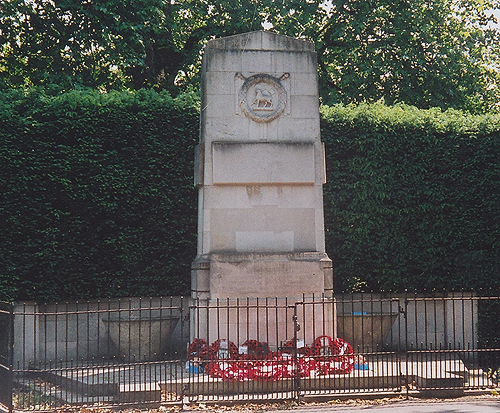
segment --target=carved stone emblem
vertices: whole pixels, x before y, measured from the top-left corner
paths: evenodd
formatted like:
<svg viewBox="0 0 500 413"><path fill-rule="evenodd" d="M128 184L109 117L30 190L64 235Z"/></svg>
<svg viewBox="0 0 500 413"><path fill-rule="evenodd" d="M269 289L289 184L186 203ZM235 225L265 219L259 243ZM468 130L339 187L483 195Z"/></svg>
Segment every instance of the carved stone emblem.
<svg viewBox="0 0 500 413"><path fill-rule="evenodd" d="M236 75L243 78L244 82L239 92L239 104L244 114L256 122L269 122L277 118L282 114L286 107L287 93L281 83L282 80L289 76L288 72L279 78L266 74L258 74L245 78L239 73Z"/></svg>

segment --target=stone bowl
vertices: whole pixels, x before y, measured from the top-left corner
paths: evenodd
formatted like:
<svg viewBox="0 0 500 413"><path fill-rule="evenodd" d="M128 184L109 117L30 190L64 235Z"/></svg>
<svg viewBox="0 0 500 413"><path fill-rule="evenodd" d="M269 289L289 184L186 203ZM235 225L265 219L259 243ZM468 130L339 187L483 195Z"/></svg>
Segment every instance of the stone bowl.
<svg viewBox="0 0 500 413"><path fill-rule="evenodd" d="M107 328L111 340L116 346L120 353L120 358L128 362L152 361L160 359L169 341L170 337L180 318L179 316L144 317L140 317L132 315L126 316L120 314L120 317L105 319L103 321Z"/></svg>
<svg viewBox="0 0 500 413"><path fill-rule="evenodd" d="M365 352L381 350L398 316L398 313L379 313L369 314L364 313L360 314L354 313L352 314L338 314L337 319L337 336L343 339L352 345L354 352Z"/></svg>

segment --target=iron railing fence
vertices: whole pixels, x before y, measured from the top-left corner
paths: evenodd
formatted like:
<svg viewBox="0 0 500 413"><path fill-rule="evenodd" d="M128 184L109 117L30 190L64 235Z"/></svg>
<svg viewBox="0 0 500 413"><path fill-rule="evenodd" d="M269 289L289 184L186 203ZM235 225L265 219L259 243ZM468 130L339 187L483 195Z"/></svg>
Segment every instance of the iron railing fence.
<svg viewBox="0 0 500 413"><path fill-rule="evenodd" d="M500 318L500 296L481 297L468 293L426 294L339 294L334 298L307 296L289 298L194 300L179 298L122 299L56 304L16 304L13 312L14 346L10 371L13 383L13 404L17 410L50 409L60 405L95 404L118 405L250 400L278 400L346 394L401 392L436 392L458 395L469 389L489 389L497 386L500 361L500 329L493 323Z"/></svg>
<svg viewBox="0 0 500 413"><path fill-rule="evenodd" d="M0 302L0 410L12 412L13 408L12 398L13 382L12 362L13 350L13 307L11 303Z"/></svg>
<svg viewBox="0 0 500 413"><path fill-rule="evenodd" d="M420 387L430 390L450 389L452 394L461 394L461 384L466 389L486 389L498 386L500 369L500 301L498 295L489 295L477 296L471 293L452 293L434 292L431 296L414 293L407 295L403 312L406 318L404 323L405 335L406 362L412 366L420 380Z"/></svg>
<svg viewBox="0 0 500 413"><path fill-rule="evenodd" d="M341 295L336 296L337 312L350 314L347 331L339 330L339 335L352 340L356 353L363 354L369 358L392 351L400 374L402 389L424 391L429 395L435 393L441 395L460 395L466 390L477 390L498 387L500 368L500 301L497 295L486 294L481 296L470 292L450 292L434 291L425 293ZM375 339L377 334L382 334L382 341ZM389 368L390 364L385 364L378 369ZM388 322L393 327L388 329Z"/></svg>
<svg viewBox="0 0 500 413"><path fill-rule="evenodd" d="M181 390L175 389L175 394L162 395L159 384L175 379L181 371L180 361L185 357L185 344L189 339L186 323L189 302L181 297L166 298L137 298L68 303L42 304L29 303L16 306L14 314L15 343L14 348L14 401L17 409L44 409L66 404L86 404L101 403L108 404L139 403L172 399L178 402Z"/></svg>

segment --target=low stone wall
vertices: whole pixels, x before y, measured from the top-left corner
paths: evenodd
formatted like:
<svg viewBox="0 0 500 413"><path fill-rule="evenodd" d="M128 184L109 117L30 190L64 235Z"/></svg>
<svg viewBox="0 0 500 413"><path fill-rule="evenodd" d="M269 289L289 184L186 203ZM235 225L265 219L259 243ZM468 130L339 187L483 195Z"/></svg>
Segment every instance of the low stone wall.
<svg viewBox="0 0 500 413"><path fill-rule="evenodd" d="M429 295L399 294L385 294L379 293L361 294L336 295L337 303L337 313L340 327L344 323L344 330L350 337L342 337L349 341L354 333L353 347L367 348L377 350L376 346L393 350L397 348L419 350L443 349L458 350L472 350L477 348L478 301L474 297L473 293L445 293ZM381 338L372 339L380 334L384 331ZM392 323L392 327L388 327L388 322ZM343 335L340 330L339 336Z"/></svg>
<svg viewBox="0 0 500 413"><path fill-rule="evenodd" d="M116 343L111 339L109 318L139 316L143 319L175 316L178 321L165 347L169 355L183 357L189 337L189 300L181 297L165 298L132 298L52 304L16 303L14 310L14 369L32 369L50 362L55 366L59 363L72 363L76 365L83 360L97 363L102 359L118 359L123 356ZM142 329L144 335L148 333Z"/></svg>
<svg viewBox="0 0 500 413"><path fill-rule="evenodd" d="M137 298L117 299L54 304L17 303L15 307L14 344L14 369L36 368L41 363L75 363L123 358L122 352L111 338L108 320L118 314L126 315L139 309L143 318L157 318L161 315L174 315L179 318L165 348L169 359L184 359L187 346L193 339L190 335L190 321L206 313L206 309L190 310L191 300L180 297L173 297L168 299L156 298L141 299ZM340 295L336 297L337 335L351 343L356 353L368 353L374 351L405 349L422 350L438 349L461 350L472 350L477 348L477 301L472 294L461 294L448 293L438 297L410 296L405 304L405 295L361 294ZM314 332L313 325L318 323L320 312L316 312L312 320L301 320L308 312L298 314L304 329L298 335ZM218 312L218 324L223 323L225 317ZM254 331L265 332L264 325ZM149 330L143 329L141 335L147 335ZM225 335L222 328L219 335ZM249 339L263 339L253 336ZM243 300L239 305L245 307ZM216 341L215 335L210 341Z"/></svg>

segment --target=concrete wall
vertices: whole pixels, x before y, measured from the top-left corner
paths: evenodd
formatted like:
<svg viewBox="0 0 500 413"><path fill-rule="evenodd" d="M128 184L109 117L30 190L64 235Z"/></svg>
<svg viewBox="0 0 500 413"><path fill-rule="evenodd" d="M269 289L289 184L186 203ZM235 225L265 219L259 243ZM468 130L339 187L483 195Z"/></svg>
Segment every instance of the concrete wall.
<svg viewBox="0 0 500 413"><path fill-rule="evenodd" d="M14 369L35 368L42 363L77 363L82 360L106 360L122 357L116 344L110 338L110 327L106 320L117 318L140 317L144 319L173 316L180 318L165 348L171 354L182 354L179 358L183 357L189 337L189 300L178 297L164 299L160 298L144 299L135 298L127 299L114 299L103 301L89 301L55 304L16 303L14 311Z"/></svg>
<svg viewBox="0 0 500 413"><path fill-rule="evenodd" d="M41 305L30 303L15 305L14 357L14 369L33 368L44 362L64 362L120 358L120 354L115 344L110 339L109 328L104 320L119 314L125 315L141 309L141 317L158 317L160 313L179 314L182 307L182 319L178 322L166 348L173 358L184 358L187 344L194 338L206 338L210 343L222 337L240 344L247 339L256 339L269 342L272 348L293 337L293 308L297 302L304 303L297 306L298 323L302 326L297 336L309 345L318 336L325 334L334 336L336 328L339 337L348 340L361 353L386 349L391 351L398 348L472 350L477 348L477 301L472 294L461 294L448 293L438 297L410 296L405 306L405 295L359 294L336 297L336 309L328 303L313 303L311 299L299 297L289 299L207 300L200 301L201 307L196 311L190 310L191 300L174 297L167 302L159 298L143 300L137 298L118 300ZM216 328L207 336L208 332L200 329L204 324L197 323L198 328L190 338L190 322L203 319ZM399 312L400 307L407 310L407 324L403 314ZM338 317L332 317L336 310Z"/></svg>
<svg viewBox="0 0 500 413"><path fill-rule="evenodd" d="M444 348L458 350L477 349L477 325L478 317L477 302L472 293L444 293L440 295L429 296L408 294L405 306L405 294L386 295L382 294L356 294L345 296L345 301L337 300L337 312L340 319L344 314L347 318L338 324L344 323L346 334L351 335L353 330L360 329L360 321L352 319L362 319L365 338L363 344L358 340L360 347L374 348L370 338L374 330L381 330L384 322L379 318L371 318L370 314L385 314L392 324L391 328L384 327L383 341L377 342L380 348L385 347L389 349L401 348L418 349L437 349ZM400 308L406 311L406 321L404 314L399 312Z"/></svg>

